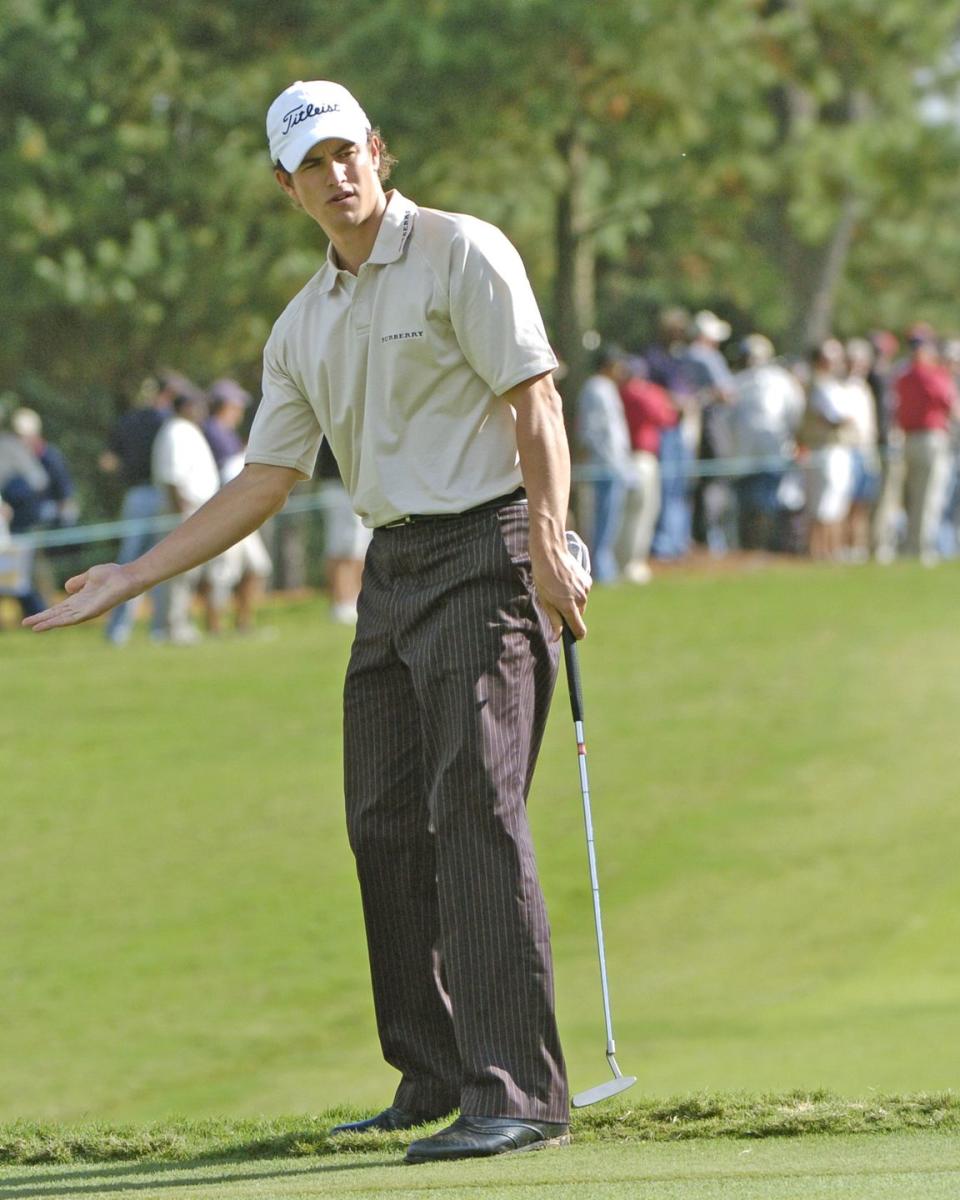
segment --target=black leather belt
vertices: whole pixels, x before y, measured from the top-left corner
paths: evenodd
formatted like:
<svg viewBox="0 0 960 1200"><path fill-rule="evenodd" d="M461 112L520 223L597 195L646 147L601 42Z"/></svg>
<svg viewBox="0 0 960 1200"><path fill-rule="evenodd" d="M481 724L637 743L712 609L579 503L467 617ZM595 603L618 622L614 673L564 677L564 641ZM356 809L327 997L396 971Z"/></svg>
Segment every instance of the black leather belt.
<svg viewBox="0 0 960 1200"><path fill-rule="evenodd" d="M521 486L508 494L497 497L478 505L456 513L414 514L409 514L381 526L378 528L391 529L426 522L452 520L475 513L499 508L526 500L526 490Z"/></svg>

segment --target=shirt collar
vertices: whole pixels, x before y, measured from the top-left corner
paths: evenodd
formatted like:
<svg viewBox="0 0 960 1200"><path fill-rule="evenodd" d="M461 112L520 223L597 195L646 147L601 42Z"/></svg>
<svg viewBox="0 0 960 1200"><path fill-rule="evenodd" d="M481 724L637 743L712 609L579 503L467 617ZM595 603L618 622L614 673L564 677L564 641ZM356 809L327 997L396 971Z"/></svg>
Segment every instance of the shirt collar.
<svg viewBox="0 0 960 1200"><path fill-rule="evenodd" d="M387 264L400 258L411 234L418 209L416 205L407 199L395 188L387 194L387 203L373 248L367 262L375 264ZM317 285L321 293L329 292L333 288L340 270L335 255L333 244L329 243L327 251L326 262L320 273Z"/></svg>

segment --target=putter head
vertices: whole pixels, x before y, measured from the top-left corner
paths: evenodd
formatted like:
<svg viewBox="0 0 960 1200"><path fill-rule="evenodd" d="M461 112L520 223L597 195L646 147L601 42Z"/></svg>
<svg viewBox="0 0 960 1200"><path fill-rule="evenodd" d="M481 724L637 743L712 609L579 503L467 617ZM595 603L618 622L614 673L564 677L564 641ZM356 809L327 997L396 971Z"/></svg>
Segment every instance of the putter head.
<svg viewBox="0 0 960 1200"><path fill-rule="evenodd" d="M619 1075L610 1081L574 1095L571 1102L574 1108L581 1108L604 1101L626 1090L637 1082L636 1077Z"/></svg>

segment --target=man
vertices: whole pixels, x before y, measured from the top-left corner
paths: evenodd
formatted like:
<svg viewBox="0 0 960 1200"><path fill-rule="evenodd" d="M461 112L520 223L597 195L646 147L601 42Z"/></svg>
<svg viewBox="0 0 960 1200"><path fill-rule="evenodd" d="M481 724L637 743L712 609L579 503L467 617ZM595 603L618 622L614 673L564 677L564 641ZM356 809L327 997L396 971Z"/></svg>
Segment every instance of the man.
<svg viewBox="0 0 960 1200"><path fill-rule="evenodd" d="M686 353L688 371L698 397L700 412L699 458L702 462L730 458L729 406L734 394L733 376L719 347L731 337L731 325L709 310L700 310L692 319L690 331L691 340ZM707 545L713 553L722 554L732 547L735 503L732 486L724 478L707 476L698 480L694 496L693 527L695 539Z"/></svg>
<svg viewBox="0 0 960 1200"><path fill-rule="evenodd" d="M321 492L324 502L324 566L325 578L330 597L330 615L332 620L340 624L355 625L358 617L357 604L362 584L363 565L371 534L357 516L342 482L338 465L326 441L321 447L315 475L321 482Z"/></svg>
<svg viewBox="0 0 960 1200"><path fill-rule="evenodd" d="M577 401L576 434L582 463L590 477L580 492L586 496L590 512L588 540L595 579L602 583L615 582L620 572L614 550L620 530L626 490L633 477L629 432L618 385L627 378L623 351L609 345L600 348L595 355L592 373L584 383Z"/></svg>
<svg viewBox="0 0 960 1200"><path fill-rule="evenodd" d="M31 408L21 407L14 412L10 421L11 427L46 471L48 478L47 486L40 494L38 522L43 527L67 527L76 523L78 512L75 485L66 459L62 451L43 437L43 425L39 414Z"/></svg>
<svg viewBox="0 0 960 1200"><path fill-rule="evenodd" d="M950 423L960 407L957 390L949 370L941 363L935 332L927 325L918 325L911 330L908 340L911 351L910 365L895 381L897 401L897 423L904 433L905 491L907 522L905 550L908 555L919 556L926 566L938 563L938 530L947 500L950 475Z"/></svg>
<svg viewBox="0 0 960 1200"><path fill-rule="evenodd" d="M742 549L767 551L781 548L780 536L781 492L784 476L796 450L795 435L804 415L805 399L802 387L794 375L774 359L774 345L764 334L752 333L743 340L744 369L733 376L734 391L730 414L730 427L733 455L746 461L747 472L736 480L739 543Z"/></svg>
<svg viewBox="0 0 960 1200"><path fill-rule="evenodd" d="M617 559L624 578L637 585L651 582L652 574L648 561L654 533L661 506L661 475L659 455L663 431L677 427L680 415L668 390L650 380L648 363L638 355L628 359L628 378L620 384L620 394L629 433L632 454L633 482L626 495L622 522L616 549Z"/></svg>
<svg viewBox="0 0 960 1200"><path fill-rule="evenodd" d="M408 1161L488 1155L567 1139L568 1092L553 1010L549 937L524 804L555 678L561 623L581 638L589 580L567 551L564 530L569 488L569 460L551 352L519 256L498 230L471 218L419 208L395 191L384 193L379 171L390 165L381 140L352 96L337 84L316 81L291 85L270 107L267 125L276 178L283 190L330 238L327 262L280 316L265 350L263 395L242 473L158 546L129 566L101 565L68 582L69 599L29 623L38 631L87 619L156 582L219 554L281 508L291 487L312 472L321 436L329 440L355 508L373 530L345 694L345 783L348 830L361 884L378 1028L384 1055L403 1074L393 1105L354 1129L406 1129L459 1108L462 1116L442 1132L409 1146Z"/></svg>
<svg viewBox="0 0 960 1200"><path fill-rule="evenodd" d="M695 390L686 356L690 314L683 307L670 307L660 312L657 323L657 340L642 352L648 368L650 381L666 390L679 415L677 424L662 428L659 449L661 476L661 504L651 549L656 558L670 560L684 557L690 551L691 517L688 488L693 449L699 442L699 416Z"/></svg>
<svg viewBox="0 0 960 1200"><path fill-rule="evenodd" d="M112 432L108 446L99 457L98 465L105 474L118 474L125 488L120 515L122 521L130 523L134 528L122 538L118 558L120 564L130 563L152 546L157 538L149 523L165 510L165 493L155 486L152 477L152 449L158 432L170 416L173 401L179 396L198 397L199 391L189 379L175 371L163 370L155 378L151 376L142 384L134 406L120 417ZM112 611L106 626L106 639L115 646L125 645L133 632L135 606L131 601L119 605ZM151 634L155 640L166 640L169 632L169 590L165 585L152 590Z"/></svg>
<svg viewBox="0 0 960 1200"><path fill-rule="evenodd" d="M208 565L203 586L208 633L216 635L223 631L223 615L232 594L235 604L235 631L244 634L253 631L255 610L273 566L260 532L254 531ZM235 477L243 468L245 444L238 432L251 401L251 395L232 378L220 378L210 385L207 394L208 416L201 427L211 451L223 485Z"/></svg>
<svg viewBox="0 0 960 1200"><path fill-rule="evenodd" d="M220 476L213 453L202 430L207 408L202 394L178 394L173 401L173 416L162 425L153 443L151 462L153 484L163 495L162 511L187 518L211 498L220 487ZM193 569L172 579L169 586L168 629L167 637L172 644L187 645L197 642L201 635L189 616L194 592L202 577L202 571Z"/></svg>
<svg viewBox="0 0 960 1200"><path fill-rule="evenodd" d="M853 461L848 440L852 425L847 406L847 391L843 381L846 374L846 357L843 344L831 336L823 342L811 353L811 378L804 417L798 433L798 441L806 452L806 502L809 528L808 539L810 556L819 561L839 559L843 541L843 534L853 492Z"/></svg>
<svg viewBox="0 0 960 1200"><path fill-rule="evenodd" d="M43 495L50 486L50 479L46 469L19 434L3 427L6 420L6 405L0 400L0 531L3 535L27 533L39 523ZM10 592L18 601L24 618L43 612L46 603L33 579L34 555L32 549L20 545L15 552L17 558L16 569L10 572L10 578L4 581L4 593ZM8 393L9 400L16 399Z"/></svg>

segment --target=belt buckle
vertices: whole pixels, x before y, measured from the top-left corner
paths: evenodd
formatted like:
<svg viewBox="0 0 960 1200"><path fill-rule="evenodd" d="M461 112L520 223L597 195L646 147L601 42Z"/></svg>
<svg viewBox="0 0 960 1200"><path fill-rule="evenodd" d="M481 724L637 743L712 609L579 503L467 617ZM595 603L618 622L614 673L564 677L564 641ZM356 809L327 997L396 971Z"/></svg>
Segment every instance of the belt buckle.
<svg viewBox="0 0 960 1200"><path fill-rule="evenodd" d="M414 523L414 517L408 514L391 522L386 523L382 528L390 529L402 527Z"/></svg>

